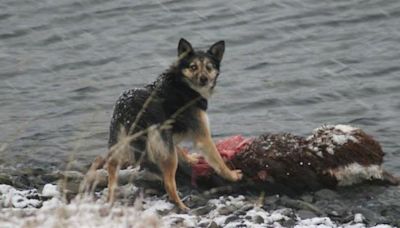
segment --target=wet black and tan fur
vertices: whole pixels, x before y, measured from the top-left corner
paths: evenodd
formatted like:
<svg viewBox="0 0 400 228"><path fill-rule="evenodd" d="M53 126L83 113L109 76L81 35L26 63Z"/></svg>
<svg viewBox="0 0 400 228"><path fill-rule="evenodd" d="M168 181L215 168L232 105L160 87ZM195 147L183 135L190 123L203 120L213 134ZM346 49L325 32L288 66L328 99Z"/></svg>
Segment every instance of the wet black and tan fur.
<svg viewBox="0 0 400 228"><path fill-rule="evenodd" d="M188 41L181 39L178 46L178 60L152 84L148 85L144 88L125 91L117 101L112 118L110 129L109 145L111 149L105 162L109 173L109 201L114 201L114 193L117 182L117 175L119 168L143 158L142 164L155 164L162 174L165 189L171 200L184 210L188 209L182 202L177 193L175 178L179 157L188 162L196 162L196 157L183 154L177 144L184 140L191 140L196 147L200 149L208 162L220 176L232 181L240 180L242 175L240 170L230 170L225 164L212 141L208 118L206 112L209 98L213 92L220 72L220 65L224 52L225 46L224 41L220 41L211 46L206 52L194 50ZM115 156L116 151L112 149L118 142L122 135L128 136L145 130L146 132L133 140L129 146L129 152L124 152L122 156Z"/></svg>

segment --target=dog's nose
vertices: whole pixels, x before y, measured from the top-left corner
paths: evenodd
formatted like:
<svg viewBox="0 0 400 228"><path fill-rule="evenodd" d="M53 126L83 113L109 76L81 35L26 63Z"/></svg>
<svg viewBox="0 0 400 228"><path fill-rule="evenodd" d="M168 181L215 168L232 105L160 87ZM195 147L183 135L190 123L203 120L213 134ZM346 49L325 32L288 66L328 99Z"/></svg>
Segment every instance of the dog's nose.
<svg viewBox="0 0 400 228"><path fill-rule="evenodd" d="M205 76L201 76L200 79L200 84L203 86L207 84L208 80L209 79Z"/></svg>

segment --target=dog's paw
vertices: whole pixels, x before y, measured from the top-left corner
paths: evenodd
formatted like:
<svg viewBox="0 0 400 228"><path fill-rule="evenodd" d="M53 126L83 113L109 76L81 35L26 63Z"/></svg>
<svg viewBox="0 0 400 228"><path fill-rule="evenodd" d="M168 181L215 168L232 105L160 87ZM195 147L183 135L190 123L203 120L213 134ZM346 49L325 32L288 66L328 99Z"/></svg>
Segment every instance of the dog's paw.
<svg viewBox="0 0 400 228"><path fill-rule="evenodd" d="M242 179L243 175L242 171L240 170L231 170L230 173L230 180L233 181L238 181Z"/></svg>
<svg viewBox="0 0 400 228"><path fill-rule="evenodd" d="M192 153L194 154L188 154L187 157L187 161L190 165L194 165L198 163L201 157L202 156L196 153Z"/></svg>
<svg viewBox="0 0 400 228"><path fill-rule="evenodd" d="M188 213L190 211L190 207L189 209L185 204L182 203L178 205L180 211L184 213Z"/></svg>

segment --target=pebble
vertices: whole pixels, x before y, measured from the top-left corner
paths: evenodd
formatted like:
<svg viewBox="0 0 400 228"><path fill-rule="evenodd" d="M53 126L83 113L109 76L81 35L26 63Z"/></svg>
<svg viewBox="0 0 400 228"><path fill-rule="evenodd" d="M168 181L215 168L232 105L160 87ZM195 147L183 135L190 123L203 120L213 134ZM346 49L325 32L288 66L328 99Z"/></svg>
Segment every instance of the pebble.
<svg viewBox="0 0 400 228"><path fill-rule="evenodd" d="M253 217L252 220L254 223L259 224L263 224L264 222L264 218L259 215L257 215Z"/></svg>
<svg viewBox="0 0 400 228"><path fill-rule="evenodd" d="M235 211L235 215L245 215L247 211L248 211L254 208L255 207L251 204L246 204L239 209L240 210Z"/></svg>
<svg viewBox="0 0 400 228"><path fill-rule="evenodd" d="M227 205L229 206L224 206L218 209L219 214L222 215L228 215L232 213L237 210L237 208L231 205Z"/></svg>
<svg viewBox="0 0 400 228"><path fill-rule="evenodd" d="M211 211L215 209L217 207L214 205L207 204L207 205L196 208L191 211L191 213L199 216L207 214Z"/></svg>
<svg viewBox="0 0 400 228"><path fill-rule="evenodd" d="M312 195L306 194L307 195L303 195L299 198L302 200L309 203L313 203L314 201L314 197Z"/></svg>
<svg viewBox="0 0 400 228"><path fill-rule="evenodd" d="M325 211L327 215L335 216L336 217L342 217L346 215L346 209L345 205L342 205L337 202L330 204L326 207L324 211Z"/></svg>
<svg viewBox="0 0 400 228"><path fill-rule="evenodd" d="M310 211L306 210L299 210L298 212L297 210L297 215L302 219L307 219L316 217L318 216L314 213Z"/></svg>
<svg viewBox="0 0 400 228"><path fill-rule="evenodd" d="M188 207L193 208L199 207L201 206L205 206L207 204L208 200L207 198L202 196L203 195L190 195L185 201L185 203Z"/></svg>
<svg viewBox="0 0 400 228"><path fill-rule="evenodd" d="M225 221L225 224L228 224L239 219L239 217L235 215L230 215L232 216L228 216Z"/></svg>
<svg viewBox="0 0 400 228"><path fill-rule="evenodd" d="M12 180L11 180L9 175L1 174L0 175L0 184L12 185Z"/></svg>
<svg viewBox="0 0 400 228"><path fill-rule="evenodd" d="M365 218L362 214L358 213L354 215L354 222L358 223L362 223L363 222Z"/></svg>
<svg viewBox="0 0 400 228"><path fill-rule="evenodd" d="M376 225L383 220L385 219L380 215L373 211L367 208L363 207L358 207L354 209L353 212L356 216L356 214L361 214L364 216L365 220L364 223L365 221L368 225L369 226L374 226Z"/></svg>
<svg viewBox="0 0 400 228"><path fill-rule="evenodd" d="M338 199L339 197L339 195L335 192L329 189L324 189L317 191L314 195L317 200L331 200Z"/></svg>
<svg viewBox="0 0 400 228"><path fill-rule="evenodd" d="M218 224L213 221L208 225L208 227L206 228L219 228Z"/></svg>

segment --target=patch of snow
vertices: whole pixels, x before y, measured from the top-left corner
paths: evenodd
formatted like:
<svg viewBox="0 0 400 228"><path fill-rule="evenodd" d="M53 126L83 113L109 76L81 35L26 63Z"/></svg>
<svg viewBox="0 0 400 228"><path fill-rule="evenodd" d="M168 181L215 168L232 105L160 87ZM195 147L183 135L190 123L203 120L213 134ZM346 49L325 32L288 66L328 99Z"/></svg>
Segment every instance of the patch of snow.
<svg viewBox="0 0 400 228"><path fill-rule="evenodd" d="M327 217L316 217L318 218L314 218L302 220L296 225L293 227L298 228L327 228L338 227Z"/></svg>
<svg viewBox="0 0 400 228"><path fill-rule="evenodd" d="M42 196L49 197L56 197L60 195L60 192L58 190L56 185L50 184L46 184L43 188L42 192Z"/></svg>
<svg viewBox="0 0 400 228"><path fill-rule="evenodd" d="M343 145L349 141L352 141L357 143L358 141L354 136L350 135L332 134L331 139L332 137L332 141L338 145Z"/></svg>
<svg viewBox="0 0 400 228"><path fill-rule="evenodd" d="M179 223L179 227L197 227L198 221L198 220L197 216L193 215L185 214L172 214L174 215L169 215L164 217L163 220L166 225L168 225L168 227L175 227L177 223Z"/></svg>
<svg viewBox="0 0 400 228"><path fill-rule="evenodd" d="M0 214L1 227L19 228L20 227L56 227L60 226L67 227L94 227L98 228L113 227L147 227L151 228L184 227L197 227L201 224L210 224L213 220L218 226L230 228L239 227L252 227L256 228L267 227L285 227L281 225L283 221L289 220L288 213L292 213L291 209L283 209L267 211L262 208L255 207L247 211L243 214L234 212L228 215L220 215L218 210L222 207L231 206L239 208L250 204L244 196L222 196L218 198L209 200L207 204L214 204L215 208L206 214L201 216L194 214L177 214L172 210L175 206L166 200L155 197L149 197L137 200L134 206L127 206L116 203L112 206L108 204L102 199L94 200L91 198L86 198L74 199L71 203L67 204L56 197L44 202L40 209L32 208L3 208ZM295 219L295 227L299 228L308 227L358 228L365 227L364 218L360 218L361 214L356 214L354 220L346 224L338 224L325 217L319 217L303 220ZM10 186L0 185L0 192L1 196L17 190ZM226 219L233 215L238 217L229 223ZM264 221L258 224L254 218L260 216ZM377 228L386 228L391 227L386 225L378 225ZM47 188L55 188L52 186Z"/></svg>
<svg viewBox="0 0 400 228"><path fill-rule="evenodd" d="M153 213L165 211L171 210L174 206L173 204L164 200L155 198L155 197L145 199L143 207L147 213Z"/></svg>
<svg viewBox="0 0 400 228"><path fill-rule="evenodd" d="M334 151L332 147L327 147L326 149L329 154L334 155Z"/></svg>
<svg viewBox="0 0 400 228"><path fill-rule="evenodd" d="M1 184L0 187L0 206L3 207L25 208L36 208L41 206L42 204L40 200L38 200L39 196L36 189L26 190L18 190L12 187L12 186Z"/></svg>
<svg viewBox="0 0 400 228"><path fill-rule="evenodd" d="M378 225L370 227L372 228L392 228L392 226L385 224L380 224Z"/></svg>
<svg viewBox="0 0 400 228"><path fill-rule="evenodd" d="M359 213L358 213L354 215L354 222L358 223L362 223L364 220L365 219L363 215Z"/></svg>
<svg viewBox="0 0 400 228"><path fill-rule="evenodd" d="M355 128L349 125L337 124L339 125L335 125L334 128L343 132L344 133L350 133L354 131L358 130L358 128Z"/></svg>
<svg viewBox="0 0 400 228"><path fill-rule="evenodd" d="M339 181L338 185L341 186L345 186L354 184L359 183L365 180L380 179L384 178L383 177L383 171L381 167L382 166L377 165L363 166L357 163L354 163L341 167L334 169L330 169L329 172L332 175Z"/></svg>

